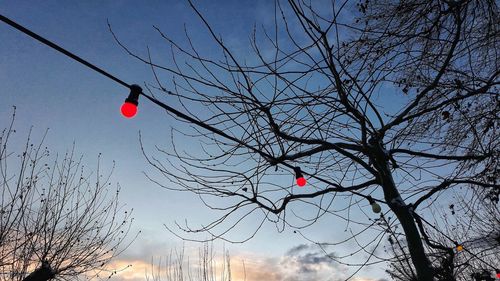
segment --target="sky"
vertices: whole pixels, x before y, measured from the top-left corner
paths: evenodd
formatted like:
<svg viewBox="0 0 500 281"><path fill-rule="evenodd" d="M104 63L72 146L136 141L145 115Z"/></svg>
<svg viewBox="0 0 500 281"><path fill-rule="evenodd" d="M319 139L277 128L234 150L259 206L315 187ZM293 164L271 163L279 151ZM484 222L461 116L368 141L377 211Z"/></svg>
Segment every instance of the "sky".
<svg viewBox="0 0 500 281"><path fill-rule="evenodd" d="M195 259L200 244L183 241L166 230L164 225L174 227L174 222L187 220L195 224L206 222L215 217L193 194L173 192L160 188L143 175L153 171L141 152L138 137L140 131L147 149L168 144L170 129L182 126L156 106L144 100L140 101L139 114L131 120L123 118L118 111L128 93L127 89L2 23L0 29L0 124L2 128L8 125L13 105L17 108L15 125L19 142L33 125L34 138L39 137L49 128L45 143L53 151L63 153L75 143L76 151L84 156L84 162L91 168L95 168L98 153L102 153L102 166L107 170L116 162L112 179L122 187L121 200L128 208L132 208L135 220L132 233L141 232L135 242L112 263L118 267L129 264L134 265L111 278L117 281L132 281L145 280L145 271L149 269L152 257L166 256L172 249L186 248L186 254ZM132 85L153 82L154 78L149 68L128 55L115 43L107 25L108 20L121 41L132 50L146 55L147 46L160 61L163 54L168 55L168 45L152 27L156 26L175 40L185 42L184 30L185 26L195 42L208 54L216 49L198 19L185 1L130 1L93 0L83 1L0 1L0 13L95 64ZM214 250L221 256L223 247L230 252L234 281L243 280L243 261L246 269L246 280L276 281L281 280L344 280L353 270L326 258L320 249L289 228L279 233L273 224L265 224L253 239L242 244L214 243ZM265 25L270 23L271 1L228 1L196 1L196 5L216 30L236 50L248 46L253 24ZM346 236L343 226L333 219L324 219L303 233L312 239L325 240ZM361 281L380 280L385 277L383 266L373 265L360 271L353 280ZM231 238L245 237L253 230L253 225L243 225ZM342 245L328 250L339 253L353 245Z"/></svg>

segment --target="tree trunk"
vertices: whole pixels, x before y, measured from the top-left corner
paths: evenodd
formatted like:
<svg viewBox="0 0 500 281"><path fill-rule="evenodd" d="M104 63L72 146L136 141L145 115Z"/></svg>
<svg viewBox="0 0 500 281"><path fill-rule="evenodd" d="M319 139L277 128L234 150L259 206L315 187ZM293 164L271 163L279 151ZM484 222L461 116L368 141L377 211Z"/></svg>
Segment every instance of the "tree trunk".
<svg viewBox="0 0 500 281"><path fill-rule="evenodd" d="M25 281L46 281L55 278L55 274L50 265L46 262L42 262L42 265L22 280Z"/></svg>
<svg viewBox="0 0 500 281"><path fill-rule="evenodd" d="M430 281L434 280L432 267L426 255L416 223L413 217L412 212L402 199L393 179L389 164L389 157L383 147L378 142L371 145L373 155L372 156L373 163L379 173L380 180L384 193L385 201L397 217L403 228L408 246L412 262L416 270L417 277L419 281Z"/></svg>

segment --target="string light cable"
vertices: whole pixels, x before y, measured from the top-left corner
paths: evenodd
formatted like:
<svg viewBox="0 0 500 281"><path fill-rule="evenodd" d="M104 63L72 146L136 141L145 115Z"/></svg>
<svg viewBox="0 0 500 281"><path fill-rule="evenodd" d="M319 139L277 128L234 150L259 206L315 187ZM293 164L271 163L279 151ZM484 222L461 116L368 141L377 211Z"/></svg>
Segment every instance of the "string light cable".
<svg viewBox="0 0 500 281"><path fill-rule="evenodd" d="M280 164L294 171L297 177L297 171L300 171L301 175L306 175L335 188L328 188L315 193L323 194L331 191L335 192L346 191L367 199L372 206L374 201L386 204L383 200L371 198L370 196L354 191L359 188L366 187L377 182L373 180L363 184L346 188L315 175L305 172L290 164L283 161L279 161L273 156L250 145L234 137L229 135L223 131L185 114L145 93L140 86L134 84L132 85L127 83L106 71L56 44L23 26L0 14L0 20L27 35L72 59L103 75L121 85L130 89L130 93L121 109L125 117L129 118L135 114L136 110L131 105L137 106L139 94L143 96L147 99L183 120L199 126L213 133L230 140L260 155L273 163ZM300 183L305 183L302 176L297 178L301 178ZM168 90L167 90L167 94L175 94ZM305 196L303 195L295 195L298 196Z"/></svg>
<svg viewBox="0 0 500 281"><path fill-rule="evenodd" d="M52 42L39 35L24 27L4 16L0 14L0 20L20 31L33 38L54 49L73 59L74 60L111 79L125 87L130 88L130 85L120 79L116 77L96 66L92 64L80 57L72 53Z"/></svg>

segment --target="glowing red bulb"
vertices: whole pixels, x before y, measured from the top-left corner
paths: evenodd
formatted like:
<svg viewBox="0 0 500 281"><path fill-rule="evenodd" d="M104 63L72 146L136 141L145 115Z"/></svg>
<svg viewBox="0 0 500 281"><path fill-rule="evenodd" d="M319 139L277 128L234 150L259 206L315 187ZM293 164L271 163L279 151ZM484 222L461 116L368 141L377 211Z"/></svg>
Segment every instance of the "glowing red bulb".
<svg viewBox="0 0 500 281"><path fill-rule="evenodd" d="M306 180L303 175L301 170L300 167L295 167L293 168L295 173L296 182L299 187L302 187L306 185Z"/></svg>
<svg viewBox="0 0 500 281"><path fill-rule="evenodd" d="M131 102L127 102L126 100L121 107L121 112L124 117L128 118L132 118L136 115L137 111L137 105Z"/></svg>
<svg viewBox="0 0 500 281"><path fill-rule="evenodd" d="M130 94L129 95L122 106L121 107L121 112L124 117L129 118L133 118L137 113L138 101L139 97L142 92L142 90L140 86L134 84L134 85L129 86L130 90Z"/></svg>
<svg viewBox="0 0 500 281"><path fill-rule="evenodd" d="M302 187L306 185L306 183L307 183L305 178L304 177L300 177L296 179L296 182L299 187Z"/></svg>
<svg viewBox="0 0 500 281"><path fill-rule="evenodd" d="M496 277L500 279L500 272L497 271L496 276Z"/></svg>

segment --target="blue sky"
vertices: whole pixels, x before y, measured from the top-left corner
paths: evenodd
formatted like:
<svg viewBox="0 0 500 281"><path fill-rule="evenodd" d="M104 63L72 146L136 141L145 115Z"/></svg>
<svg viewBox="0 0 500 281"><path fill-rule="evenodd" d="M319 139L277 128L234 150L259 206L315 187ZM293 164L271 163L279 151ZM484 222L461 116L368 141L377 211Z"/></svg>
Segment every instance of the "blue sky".
<svg viewBox="0 0 500 281"><path fill-rule="evenodd" d="M135 232L140 229L142 233L132 247L119 258L117 264L135 263L135 267L116 276L113 280L142 280L144 271L135 268L147 267L152 256L166 255L170 249L182 247L182 241L164 229L163 224L173 226L175 221L206 222L215 215L206 209L193 194L167 191L150 182L143 173L151 170L140 150L138 136L139 129L147 147L167 145L171 127L182 126L157 107L144 100L140 101L140 112L136 118L128 121L120 116L119 107L128 94L128 90L4 24L0 24L0 118L2 127L7 125L14 104L17 108L16 127L20 141L32 124L36 135L40 136L49 127L46 143L53 151L65 152L75 142L77 151L84 155L87 166L94 167L98 153L102 153L104 166L110 168L113 159L117 164L112 178L122 186L122 202L135 211ZM168 55L168 45L153 29L154 24L176 41L185 42L183 30L185 24L196 43L208 54L216 50L195 14L184 1L29 1L18 0L0 2L0 13L14 20L112 73L126 82L140 84L154 81L150 69L126 54L114 41L107 27L107 18L124 44L132 50L145 54L148 45L156 58L161 60L163 54ZM342 280L352 269L321 259L318 249L288 228L280 234L272 224L266 224L252 240L243 244L224 245L231 254L236 271L241 259L247 266L247 280L270 280ZM254 1L200 1L196 4L208 20L235 50L247 47L253 23L270 24L271 1ZM303 233L312 239L324 241L345 236L345 226L328 217ZM358 281L384 278L383 269L374 266L360 271ZM238 239L251 233L252 225L245 225L230 237ZM187 252L196 255L197 244L186 243ZM339 253L348 250L349 244L332 250ZM305 265L310 266L309 270L299 270Z"/></svg>

